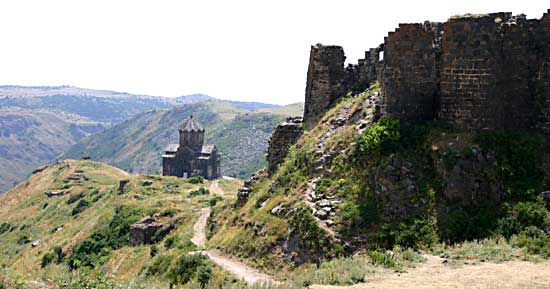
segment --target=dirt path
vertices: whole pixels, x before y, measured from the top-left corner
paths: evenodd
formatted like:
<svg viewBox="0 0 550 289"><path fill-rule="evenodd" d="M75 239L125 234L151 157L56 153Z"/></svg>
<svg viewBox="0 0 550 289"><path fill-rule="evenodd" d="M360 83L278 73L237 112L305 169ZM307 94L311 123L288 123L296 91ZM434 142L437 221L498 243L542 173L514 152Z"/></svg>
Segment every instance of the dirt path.
<svg viewBox="0 0 550 289"><path fill-rule="evenodd" d="M462 265L456 268L443 263L443 259L430 255L426 255L427 261L416 268L408 269L406 273L381 273L367 278L367 283L358 284L351 286L340 286L314 285L309 288L314 289L364 289L375 288L379 289L394 288L491 288L550 288L550 261L538 263L519 261L511 261L498 264L494 263L480 263L476 265Z"/></svg>
<svg viewBox="0 0 550 289"><path fill-rule="evenodd" d="M266 283L279 284L267 275L262 273L255 269L250 267L239 261L222 255L220 252L213 250L201 251L196 253L207 255L211 260L221 267L237 276L238 278L242 279L251 285L255 283ZM197 247L204 247L205 241L205 230L208 217L210 213L210 208L202 208L200 216L193 228L194 232L194 236L191 240Z"/></svg>
<svg viewBox="0 0 550 289"><path fill-rule="evenodd" d="M210 208L204 208L202 209L201 210L201 214L199 218L196 223L195 223L193 228L194 232L193 238L190 240L198 247L203 247L205 243L206 238L205 233L206 223L208 218L210 214Z"/></svg>
<svg viewBox="0 0 550 289"><path fill-rule="evenodd" d="M257 283L264 283L279 284L276 282L269 276L260 272L257 270L248 266L237 260L224 256L219 252L214 250L210 250L202 253L206 254L214 262L218 265L228 271L232 273L239 278L242 279L251 285Z"/></svg>
<svg viewBox="0 0 550 289"><path fill-rule="evenodd" d="M210 187L209 186L209 191L210 191L215 195L224 195L224 191L219 187L219 182L218 180L214 180L213 182L212 180Z"/></svg>

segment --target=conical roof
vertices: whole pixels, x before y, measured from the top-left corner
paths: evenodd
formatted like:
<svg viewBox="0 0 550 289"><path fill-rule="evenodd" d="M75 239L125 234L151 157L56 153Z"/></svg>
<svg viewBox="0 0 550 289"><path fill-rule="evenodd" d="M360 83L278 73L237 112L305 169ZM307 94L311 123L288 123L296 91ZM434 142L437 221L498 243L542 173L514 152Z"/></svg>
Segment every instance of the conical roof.
<svg viewBox="0 0 550 289"><path fill-rule="evenodd" d="M179 131L192 132L204 132L204 128L193 118L193 115L191 115L188 119L181 124L179 128Z"/></svg>

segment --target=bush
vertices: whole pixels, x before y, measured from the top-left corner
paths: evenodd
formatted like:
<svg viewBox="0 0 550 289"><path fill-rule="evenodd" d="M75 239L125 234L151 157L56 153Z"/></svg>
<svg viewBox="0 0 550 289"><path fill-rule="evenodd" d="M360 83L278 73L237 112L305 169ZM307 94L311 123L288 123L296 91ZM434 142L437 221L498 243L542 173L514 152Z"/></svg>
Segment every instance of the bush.
<svg viewBox="0 0 550 289"><path fill-rule="evenodd" d="M394 259L392 254L376 251L369 251L368 255L373 265L381 265L385 267L386 268L394 268L398 265L397 264Z"/></svg>
<svg viewBox="0 0 550 289"><path fill-rule="evenodd" d="M209 283L211 278L212 278L212 270L211 266L207 265L203 265L198 269L197 278L197 279L202 289L205 289L207 284Z"/></svg>
<svg viewBox="0 0 550 289"><path fill-rule="evenodd" d="M55 258L53 254L51 253L47 253L42 257L41 264L41 268L43 268L50 264L54 259Z"/></svg>
<svg viewBox="0 0 550 289"><path fill-rule="evenodd" d="M176 215L177 214L177 210L174 208L167 208L169 209L165 209L161 214L162 217L172 217Z"/></svg>
<svg viewBox="0 0 550 289"><path fill-rule="evenodd" d="M90 206L90 203L85 199L81 199L73 209L71 213L72 216L74 216L78 214L83 211Z"/></svg>
<svg viewBox="0 0 550 289"><path fill-rule="evenodd" d="M196 255L182 255L177 261L173 268L169 272L169 276L172 284L185 284L189 282L196 274L199 268L200 267L206 265L207 260L205 256L194 254Z"/></svg>
<svg viewBox="0 0 550 289"><path fill-rule="evenodd" d="M400 139L400 121L391 117L382 117L379 121L364 131L360 137L358 142L359 152L363 155L367 156L372 155L376 155L390 151L396 147Z"/></svg>
<svg viewBox="0 0 550 289"><path fill-rule="evenodd" d="M146 268L146 276L150 276L161 275L167 274L170 266L174 257L172 256L174 255L159 255L154 258Z"/></svg>
<svg viewBox="0 0 550 289"><path fill-rule="evenodd" d="M512 197L516 200L533 200L535 197L535 192L540 191L544 180L544 173L541 167L541 155L545 150L545 143L543 138L538 135L531 133L524 133L505 131L498 131L494 132L483 132L477 135L476 140L485 152L494 152L498 162L498 172L505 182Z"/></svg>
<svg viewBox="0 0 550 289"><path fill-rule="evenodd" d="M192 184L197 184L201 183L201 185L204 181L204 177L202 176L193 176L188 179L188 182Z"/></svg>
<svg viewBox="0 0 550 289"><path fill-rule="evenodd" d="M158 253L159 250L157 246L156 245L152 245L150 249L150 255L151 257L155 257Z"/></svg>
<svg viewBox="0 0 550 289"><path fill-rule="evenodd" d="M497 207L486 205L488 206L470 207L460 207L458 206L449 208L449 212L445 218L444 222L440 228L443 232L443 237L451 242L457 242L467 240L482 239L490 236L496 228L497 230L499 209Z"/></svg>
<svg viewBox="0 0 550 289"><path fill-rule="evenodd" d="M190 195L190 196L194 196L207 195L210 193L209 190L203 187L200 188L191 192Z"/></svg>
<svg viewBox="0 0 550 289"><path fill-rule="evenodd" d="M180 238L177 236L171 236L167 238L166 238L164 242L164 245L166 249L170 249L174 247L180 242Z"/></svg>
<svg viewBox="0 0 550 289"><path fill-rule="evenodd" d="M411 224L407 225L403 223L399 224L397 232L395 236L395 243L400 246L404 248L425 249L429 248L438 241L436 230L434 224L428 219L421 218L417 218Z"/></svg>
<svg viewBox="0 0 550 289"><path fill-rule="evenodd" d="M12 231L13 230L13 226L11 224L7 223L2 223L0 226L0 234L2 234L6 232Z"/></svg>
<svg viewBox="0 0 550 289"><path fill-rule="evenodd" d="M130 228L131 224L137 222L141 217L143 212L140 208L130 205L116 207L115 213L109 224L105 227L101 228L75 246L69 260L69 268L74 269L81 266L94 267L103 263L112 250L116 249L128 244Z"/></svg>
<svg viewBox="0 0 550 289"><path fill-rule="evenodd" d="M216 196L212 198L209 201L209 205L213 207L214 206L218 203L217 202L224 200L222 196Z"/></svg>
<svg viewBox="0 0 550 289"><path fill-rule="evenodd" d="M550 258L550 238L546 236L546 233L542 230L538 228L533 226L529 226L523 231L518 235L512 238L512 243L517 246L525 249L528 253L535 254L539 254L546 258Z"/></svg>
<svg viewBox="0 0 550 289"><path fill-rule="evenodd" d="M74 194L70 196L66 203L68 204L72 204L76 202L84 197L84 194L82 193L78 193L80 194Z"/></svg>
<svg viewBox="0 0 550 289"><path fill-rule="evenodd" d="M41 267L43 268L55 261L58 265L59 264L63 261L64 255L62 251L62 247L56 246L52 248L52 252L46 253L43 257L41 263Z"/></svg>

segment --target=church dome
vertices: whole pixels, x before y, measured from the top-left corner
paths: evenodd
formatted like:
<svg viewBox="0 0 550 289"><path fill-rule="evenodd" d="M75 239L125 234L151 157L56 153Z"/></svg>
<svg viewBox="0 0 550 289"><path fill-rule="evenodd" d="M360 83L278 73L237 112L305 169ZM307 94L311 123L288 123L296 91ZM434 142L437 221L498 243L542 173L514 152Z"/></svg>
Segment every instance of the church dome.
<svg viewBox="0 0 550 289"><path fill-rule="evenodd" d="M179 130L181 132L204 132L204 128L196 121L195 120L192 115L185 121L185 122L180 125Z"/></svg>

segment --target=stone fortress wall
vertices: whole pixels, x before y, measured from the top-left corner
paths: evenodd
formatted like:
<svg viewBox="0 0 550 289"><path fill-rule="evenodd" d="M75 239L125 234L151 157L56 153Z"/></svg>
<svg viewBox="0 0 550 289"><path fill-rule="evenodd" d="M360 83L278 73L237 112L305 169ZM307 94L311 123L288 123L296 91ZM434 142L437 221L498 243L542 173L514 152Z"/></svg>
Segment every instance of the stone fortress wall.
<svg viewBox="0 0 550 289"><path fill-rule="evenodd" d="M410 121L441 119L467 130L494 129L521 129L540 128L550 133L550 10L540 19L528 19L523 15L514 16L510 13L499 13L453 17L444 23L425 22L421 24L401 24L394 32L390 32L379 47L366 51L364 59L360 59L357 64L345 66L345 57L343 47L317 45L311 47L305 99L304 122L306 128L313 126L336 101L350 91L356 93L364 91L374 80L381 84L383 113Z"/></svg>

